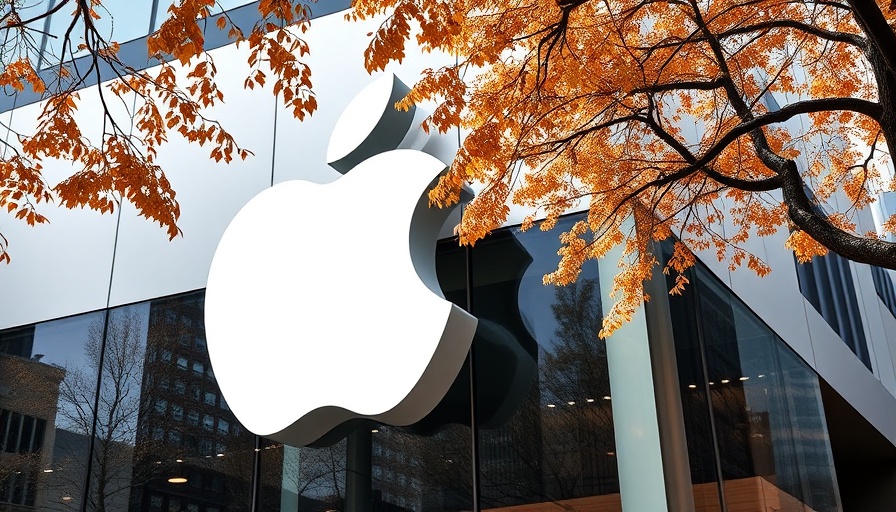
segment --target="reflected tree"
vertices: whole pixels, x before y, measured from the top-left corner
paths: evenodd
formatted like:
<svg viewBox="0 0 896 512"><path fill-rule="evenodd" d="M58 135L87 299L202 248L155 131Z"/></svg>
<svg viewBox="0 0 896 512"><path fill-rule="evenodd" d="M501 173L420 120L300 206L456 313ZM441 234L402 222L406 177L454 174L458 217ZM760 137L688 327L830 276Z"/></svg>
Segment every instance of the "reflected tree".
<svg viewBox="0 0 896 512"><path fill-rule="evenodd" d="M113 312L105 323L101 320L91 325L84 348L88 363L87 367L70 369L63 380L60 390L59 426L75 434L68 443L57 441L57 448L71 467L82 467L82 471L68 471L76 481L64 483L80 489L86 470L86 442L94 431L93 465L90 490L86 498L89 509L101 512L124 509L128 496L128 490L132 484L132 464L138 417L149 403L141 400L142 379L145 351L143 332L143 316L135 310L125 310ZM97 377L99 373L99 387L97 391ZM104 327L106 342L103 346Z"/></svg>
<svg viewBox="0 0 896 512"><path fill-rule="evenodd" d="M550 351L546 350L541 357L540 374L543 407L542 417L545 487L552 499L561 499L598 495L618 492L608 366L605 342L598 337L603 318L598 279L581 279L575 283L555 289L555 302L550 307L557 325Z"/></svg>

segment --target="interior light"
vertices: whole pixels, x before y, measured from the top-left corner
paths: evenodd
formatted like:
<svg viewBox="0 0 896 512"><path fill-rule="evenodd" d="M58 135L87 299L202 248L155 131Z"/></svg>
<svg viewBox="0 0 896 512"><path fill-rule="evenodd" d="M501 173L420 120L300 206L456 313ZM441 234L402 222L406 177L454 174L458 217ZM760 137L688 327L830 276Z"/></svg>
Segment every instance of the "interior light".
<svg viewBox="0 0 896 512"><path fill-rule="evenodd" d="M51 473L55 470L51 469L44 469L43 472L46 473Z"/></svg>
<svg viewBox="0 0 896 512"><path fill-rule="evenodd" d="M262 450L259 448L255 448L254 450L255 452L259 452Z"/></svg>
<svg viewBox="0 0 896 512"><path fill-rule="evenodd" d="M177 464L178 463L182 463L184 461L181 459L176 459Z"/></svg>
<svg viewBox="0 0 896 512"><path fill-rule="evenodd" d="M611 396L607 395L602 397L604 401L605 400L611 400Z"/></svg>
<svg viewBox="0 0 896 512"><path fill-rule="evenodd" d="M743 376L739 378L740 381L744 381L749 380L749 377L747 376Z"/></svg>
<svg viewBox="0 0 896 512"><path fill-rule="evenodd" d="M373 429L372 428L371 433L379 433L379 430L377 429Z"/></svg>
<svg viewBox="0 0 896 512"><path fill-rule="evenodd" d="M608 451L607 454L609 456L615 456L615 452L613 451Z"/></svg>
<svg viewBox="0 0 896 512"><path fill-rule="evenodd" d="M695 384L691 384L687 386L692 389L696 389L697 387L697 385Z"/></svg>
<svg viewBox="0 0 896 512"><path fill-rule="evenodd" d="M716 384L714 382L710 381L708 384L712 386L712 385Z"/></svg>
<svg viewBox="0 0 896 512"><path fill-rule="evenodd" d="M765 374L760 374L759 373L758 378L764 378L765 376Z"/></svg>
<svg viewBox="0 0 896 512"><path fill-rule="evenodd" d="M218 452L217 457L224 457L225 454L223 453L219 453Z"/></svg>
<svg viewBox="0 0 896 512"><path fill-rule="evenodd" d="M595 401L593 398L588 398L585 400L589 403L591 403Z"/></svg>
<svg viewBox="0 0 896 512"><path fill-rule="evenodd" d="M568 405L575 405L575 401L570 401L569 400Z"/></svg>
<svg viewBox="0 0 896 512"><path fill-rule="evenodd" d="M730 380L728 379L722 379L721 382L722 384L726 384L730 382Z"/></svg>
<svg viewBox="0 0 896 512"><path fill-rule="evenodd" d="M547 404L547 407L549 408L553 408L556 406L553 404Z"/></svg>
<svg viewBox="0 0 896 512"><path fill-rule="evenodd" d="M70 496L64 496L60 499L62 499L62 501L71 501L73 498Z"/></svg>
<svg viewBox="0 0 896 512"><path fill-rule="evenodd" d="M187 483L187 478L178 476L176 477L172 477L167 480L170 483L176 484L180 484Z"/></svg>

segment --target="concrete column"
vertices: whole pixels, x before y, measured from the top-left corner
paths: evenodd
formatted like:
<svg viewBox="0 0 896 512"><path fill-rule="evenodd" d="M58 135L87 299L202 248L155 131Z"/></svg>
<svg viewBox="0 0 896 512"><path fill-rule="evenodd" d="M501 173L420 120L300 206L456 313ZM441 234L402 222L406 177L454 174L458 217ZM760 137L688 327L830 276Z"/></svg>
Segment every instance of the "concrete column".
<svg viewBox="0 0 896 512"><path fill-rule="evenodd" d="M607 340L607 350L618 469L623 512L667 511L666 487L654 388L646 316L642 305L635 313L631 321L624 324ZM603 312L607 314L613 302L609 295L614 277L618 272L615 262L621 257L622 247L617 247L600 262L599 271Z"/></svg>

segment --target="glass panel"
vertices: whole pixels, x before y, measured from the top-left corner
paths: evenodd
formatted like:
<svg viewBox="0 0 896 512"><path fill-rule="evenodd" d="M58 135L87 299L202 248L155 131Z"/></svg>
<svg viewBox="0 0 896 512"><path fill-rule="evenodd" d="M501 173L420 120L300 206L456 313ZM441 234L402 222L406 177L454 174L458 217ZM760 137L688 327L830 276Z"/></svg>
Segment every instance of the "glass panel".
<svg viewBox="0 0 896 512"><path fill-rule="evenodd" d="M606 344L597 337L602 321L597 265L586 265L577 283L564 287L544 286L542 276L557 267L558 230L546 233L535 229L525 233L507 229L476 245L473 261L474 282L473 311L481 321L475 342L477 376L477 407L480 425L480 460L483 509L511 510L527 504L556 504L569 509L618 510L620 501L610 397ZM563 219L556 229L567 229L578 217Z"/></svg>
<svg viewBox="0 0 896 512"><path fill-rule="evenodd" d="M775 510L800 512L810 508L818 512L841 510L817 375L705 268L698 266L692 275L691 283L682 296L671 299L686 426L696 497L710 498L714 490L697 491L705 482L718 481L711 466L718 464L723 478L722 491L727 509L749 509L771 503ZM703 363L707 369L705 380L700 376ZM710 421L715 430L706 433ZM718 457L710 459L714 447Z"/></svg>
<svg viewBox="0 0 896 512"><path fill-rule="evenodd" d="M705 376L700 346L700 328L697 321L696 310L696 294L687 292L670 298L670 312L675 340L677 365L681 387L682 412L685 420L688 451L695 506L704 507L709 510L721 510L716 462L717 458L713 436L712 420L709 413L708 397L710 382ZM670 288L674 285L674 276L669 275L666 282ZM712 380L712 387L717 383Z"/></svg>
<svg viewBox="0 0 896 512"><path fill-rule="evenodd" d="M104 374L102 395L127 397L131 405L125 421L113 421L114 425L128 424L128 430L109 437L108 462L104 462L102 449L97 452L93 486L98 489L106 481L112 486L116 471L102 471L103 464L120 459L123 473L130 476L130 482L118 482L114 487L125 488L126 504L108 510L205 510L213 506L225 510L248 510L254 437L247 433L234 434L213 428L216 417L230 423L237 423L230 413L200 399L203 395L219 393L216 383L202 371L209 362L204 342L203 311L204 295L200 292L119 308L112 312L105 357L128 364ZM112 416L100 414L100 424Z"/></svg>
<svg viewBox="0 0 896 512"><path fill-rule="evenodd" d="M83 497L82 491L87 465L87 449L91 433L98 364L98 357L102 338L103 314L93 313L4 332L0 339L16 339L3 348L13 353L0 353L0 387L10 391L0 395L0 440L5 436L4 451L11 452L0 459L0 503L33 506L43 511L65 506L77 507Z"/></svg>

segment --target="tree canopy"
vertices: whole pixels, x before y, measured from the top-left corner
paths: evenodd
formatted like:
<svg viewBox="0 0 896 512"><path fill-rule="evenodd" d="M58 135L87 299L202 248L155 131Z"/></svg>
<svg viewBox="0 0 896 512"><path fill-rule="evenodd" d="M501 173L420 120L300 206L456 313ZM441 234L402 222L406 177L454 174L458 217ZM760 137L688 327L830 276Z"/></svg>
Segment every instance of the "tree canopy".
<svg viewBox="0 0 896 512"><path fill-rule="evenodd" d="M347 19L382 19L364 56L371 73L413 51L444 51L457 57L456 64L426 71L398 107L434 99L438 104L424 127L443 131L458 128L469 132L451 168L429 195L440 206L456 202L465 183L480 182L483 188L465 210L458 232L463 243L474 243L506 221L510 202L534 209L523 226L550 229L569 208L586 205L590 215L563 234L560 266L544 280L562 285L576 280L582 264L624 243L622 270L615 284L618 301L604 323L604 335L629 316L644 298L640 284L658 263L652 243L671 238L679 240L666 270L679 276L674 292L687 283L683 271L694 263L693 250L712 250L733 268L745 265L764 276L770 268L745 245L749 238L789 231L788 245L802 262L831 250L856 261L896 269L896 246L882 233L858 231L855 214L892 189L896 130L896 0L355 0ZM177 0L148 42L150 56L160 64L149 71L135 69L118 58L118 46L94 23L106 14L102 0L61 0L48 12L26 19L17 0L0 5L4 32L0 85L10 91L30 89L46 98L34 134L17 134L0 161L0 207L29 223L46 222L36 204L55 198L63 205L111 211L122 198L133 202L141 214L165 227L170 237L178 236L176 195L154 158L173 132L209 149L211 159L228 161L250 155L204 109L221 101L213 58L204 50L200 21L209 19L249 50L247 88L274 82L274 91L299 119L316 109L308 68L300 59L310 50L301 37L311 17L308 4L289 0L260 0L258 23L238 28L213 0ZM79 89L103 69L111 69L118 79L98 89L105 107L110 98L137 95L131 131L106 110L101 139L88 140L77 115ZM60 50L38 74L35 65L35 22L63 8L73 12ZM75 161L79 170L52 188L42 179L40 162L47 157ZM886 233L896 233L896 217L882 224ZM0 259L9 261L5 240L0 238ZM187 67L186 81L179 81L177 66Z"/></svg>
<svg viewBox="0 0 896 512"><path fill-rule="evenodd" d="M678 272L676 291L687 282L681 272L695 262L691 250L712 250L733 269L744 264L762 276L771 269L744 244L750 238L789 229L787 244L803 262L830 249L855 261L896 269L896 246L879 233L858 233L854 215L894 185L892 170L896 141L896 2L879 0L499 0L356 0L351 18L387 15L365 54L367 68L372 71L402 57L408 42L458 55L457 64L429 71L415 86L402 105L428 99L442 100L427 123L440 131L457 126L470 131L452 167L429 196L438 205L455 202L465 181L480 181L485 187L466 209L459 231L462 242L473 243L506 221L508 201L537 209L524 226L545 215L542 230L552 227L561 213L584 202L590 215L563 235L560 266L544 280L561 285L575 280L584 261L602 257L614 246L624 243L622 271L615 283L618 302L604 324L604 335L628 318L644 298L640 285L657 263L651 243L675 237L679 241L666 271ZM890 234L896 230L896 216L883 225Z"/></svg>

